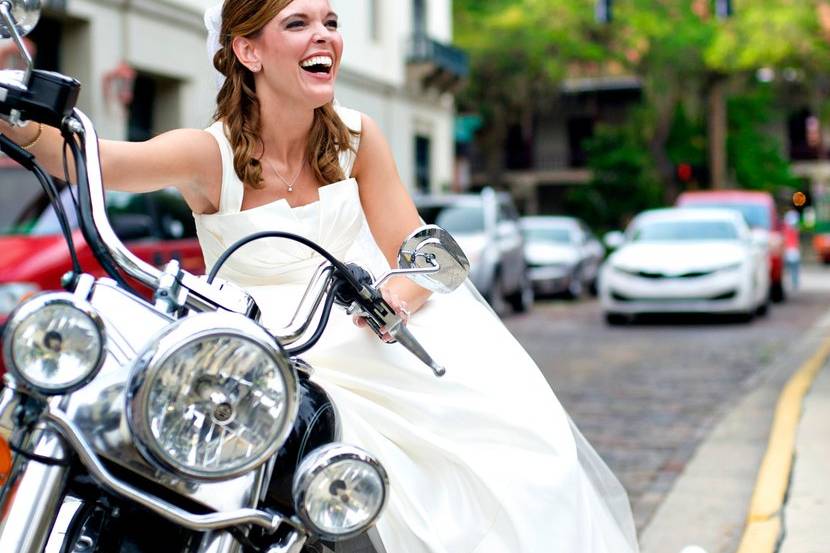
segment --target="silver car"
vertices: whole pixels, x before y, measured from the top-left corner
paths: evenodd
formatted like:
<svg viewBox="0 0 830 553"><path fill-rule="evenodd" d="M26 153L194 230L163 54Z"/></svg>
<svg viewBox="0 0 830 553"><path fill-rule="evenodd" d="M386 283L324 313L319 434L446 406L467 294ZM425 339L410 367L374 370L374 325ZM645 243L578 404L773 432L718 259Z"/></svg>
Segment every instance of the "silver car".
<svg viewBox="0 0 830 553"><path fill-rule="evenodd" d="M521 226L525 241L525 257L529 270L530 278L537 294L557 294L564 293L573 298L580 298L586 289L595 294L598 271L606 250L583 221L576 218L563 216L533 216L521 218Z"/></svg>
<svg viewBox="0 0 830 553"><path fill-rule="evenodd" d="M511 197L506 193L498 193L488 188L480 194L469 194L414 197L415 202L421 216L426 223L436 224L448 230L458 242L470 261L470 277L476 287L499 315L505 314L510 307L519 312L529 310L534 300L533 288L528 275L524 257L524 242L519 224L519 216Z"/></svg>

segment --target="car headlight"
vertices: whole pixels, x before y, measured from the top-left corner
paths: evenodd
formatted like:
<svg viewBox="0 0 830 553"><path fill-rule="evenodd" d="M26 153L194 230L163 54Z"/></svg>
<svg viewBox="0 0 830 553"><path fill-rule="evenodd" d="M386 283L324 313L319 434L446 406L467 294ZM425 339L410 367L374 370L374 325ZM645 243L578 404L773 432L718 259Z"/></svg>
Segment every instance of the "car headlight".
<svg viewBox="0 0 830 553"><path fill-rule="evenodd" d="M733 263L725 266L720 267L715 271L720 272L726 272L738 270L743 266L743 262L738 261L740 262Z"/></svg>
<svg viewBox="0 0 830 553"><path fill-rule="evenodd" d="M91 380L100 368L103 358L105 335L100 317L92 306L68 293L58 292L39 295L20 305L11 315L3 334L3 353L6 364L12 373L34 389L46 395L63 394L83 386Z"/></svg>
<svg viewBox="0 0 830 553"><path fill-rule="evenodd" d="M0 314L8 314L23 300L40 291L40 287L34 283L18 282L0 284Z"/></svg>
<svg viewBox="0 0 830 553"><path fill-rule="evenodd" d="M173 324L137 358L129 383L127 405L128 421L138 440L139 449L148 460L176 473L181 473L197 479L214 480L234 478L257 467L269 459L285 441L296 417L298 403L296 374L288 358L264 329L244 316L228 313L204 313L185 318Z"/></svg>
<svg viewBox="0 0 830 553"><path fill-rule="evenodd" d="M309 454L300 465L295 475L293 487L293 497L296 511L305 524L324 539L339 540L352 537L365 531L373 524L382 511L387 498L388 478L381 464L367 453L355 447L335 443L323 446Z"/></svg>

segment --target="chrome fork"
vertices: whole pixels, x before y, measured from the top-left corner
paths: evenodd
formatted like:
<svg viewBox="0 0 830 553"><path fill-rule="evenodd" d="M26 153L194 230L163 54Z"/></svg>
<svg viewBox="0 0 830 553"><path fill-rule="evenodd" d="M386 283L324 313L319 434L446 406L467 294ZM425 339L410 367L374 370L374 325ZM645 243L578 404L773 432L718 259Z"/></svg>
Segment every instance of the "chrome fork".
<svg viewBox="0 0 830 553"><path fill-rule="evenodd" d="M28 461L18 454L15 458L15 463L9 478L4 487L0 512L5 514L0 521L0 551L22 553L39 553L44 549L61 501L68 471L68 467L60 465L48 465L33 461ZM53 431L43 427L38 427L21 442L22 447L38 455L55 459L67 459L67 450L62 438Z"/></svg>

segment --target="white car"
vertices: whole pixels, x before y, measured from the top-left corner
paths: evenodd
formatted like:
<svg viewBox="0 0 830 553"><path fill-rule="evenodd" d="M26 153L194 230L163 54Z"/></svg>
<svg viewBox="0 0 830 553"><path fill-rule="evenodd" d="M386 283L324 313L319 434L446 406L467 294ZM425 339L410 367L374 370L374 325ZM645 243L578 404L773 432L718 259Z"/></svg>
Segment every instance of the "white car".
<svg viewBox="0 0 830 553"><path fill-rule="evenodd" d="M748 321L756 314L765 314L768 303L769 275L766 247L755 240L743 216L737 211L726 209L669 208L643 212L630 223L621 246L609 257L601 268L599 286L601 304L608 324L618 324L639 313L711 313L738 314Z"/></svg>
<svg viewBox="0 0 830 553"><path fill-rule="evenodd" d="M511 307L518 312L525 312L532 307L534 296L524 257L524 242L519 223L519 216L511 197L506 193L486 188L479 194L469 194L426 196L416 196L414 200L420 215L426 223L439 225L451 233L469 259L471 281L499 315L506 314Z"/></svg>

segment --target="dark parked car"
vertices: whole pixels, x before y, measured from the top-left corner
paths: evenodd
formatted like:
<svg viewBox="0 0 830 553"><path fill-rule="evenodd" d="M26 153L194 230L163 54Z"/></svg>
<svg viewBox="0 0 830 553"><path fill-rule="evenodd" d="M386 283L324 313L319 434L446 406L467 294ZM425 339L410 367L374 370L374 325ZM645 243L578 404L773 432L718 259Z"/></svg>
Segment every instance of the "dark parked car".
<svg viewBox="0 0 830 553"><path fill-rule="evenodd" d="M573 298L579 298L587 289L595 294L598 271L606 250L584 222L577 218L564 216L532 216L522 218L520 222L525 240L525 258L529 268L530 278L537 294L554 294L565 293Z"/></svg>
<svg viewBox="0 0 830 553"><path fill-rule="evenodd" d="M524 257L524 242L520 228L518 213L509 195L486 189L480 194L470 194L415 197L415 202L421 216L426 223L439 225L451 233L469 258L471 270L470 279L499 315L505 313L509 305L519 312L528 310L532 305L534 296Z"/></svg>

